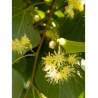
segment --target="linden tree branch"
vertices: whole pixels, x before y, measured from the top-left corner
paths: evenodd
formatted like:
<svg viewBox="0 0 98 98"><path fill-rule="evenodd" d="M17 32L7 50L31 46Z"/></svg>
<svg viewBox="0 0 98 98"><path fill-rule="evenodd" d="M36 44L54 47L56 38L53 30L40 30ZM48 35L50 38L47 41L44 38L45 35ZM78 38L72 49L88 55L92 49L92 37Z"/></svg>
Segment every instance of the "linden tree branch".
<svg viewBox="0 0 98 98"><path fill-rule="evenodd" d="M38 26L44 21L48 18L49 14L47 14L45 18L42 19L32 26L35 28ZM67 6L69 5L67 4L66 4L62 6L57 9L53 10L52 13L53 15L53 13L66 7Z"/></svg>
<svg viewBox="0 0 98 98"><path fill-rule="evenodd" d="M56 0L53 0L51 5L50 12L48 18L47 24L43 35L41 41L37 50L37 54L35 58L34 65L32 73L32 75L29 87L28 88L24 97L25 98L26 98L29 91L33 83L34 75L37 62L38 56L39 53L43 42L45 37L48 26L49 26L50 20L52 13L54 4Z"/></svg>

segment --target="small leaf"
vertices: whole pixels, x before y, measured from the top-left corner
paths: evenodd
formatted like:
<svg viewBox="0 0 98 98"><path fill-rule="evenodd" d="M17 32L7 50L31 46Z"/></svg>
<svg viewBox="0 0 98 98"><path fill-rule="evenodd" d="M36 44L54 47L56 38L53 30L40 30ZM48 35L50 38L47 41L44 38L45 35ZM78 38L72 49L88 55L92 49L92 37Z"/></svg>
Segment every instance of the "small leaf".
<svg viewBox="0 0 98 98"><path fill-rule="evenodd" d="M20 97L24 87L23 83L23 79L19 72L17 71L13 68L12 69L12 98L19 98Z"/></svg>

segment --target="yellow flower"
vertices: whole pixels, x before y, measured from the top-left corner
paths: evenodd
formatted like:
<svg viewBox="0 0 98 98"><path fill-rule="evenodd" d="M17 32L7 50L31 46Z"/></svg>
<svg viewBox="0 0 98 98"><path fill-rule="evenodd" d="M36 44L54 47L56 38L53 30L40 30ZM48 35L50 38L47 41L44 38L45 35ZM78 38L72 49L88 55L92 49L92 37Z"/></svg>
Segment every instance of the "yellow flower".
<svg viewBox="0 0 98 98"><path fill-rule="evenodd" d="M72 77L74 72L75 74L75 69L70 67L71 66L67 66L63 67L63 68L62 72L67 75L71 77L71 75Z"/></svg>
<svg viewBox="0 0 98 98"><path fill-rule="evenodd" d="M78 9L79 11L83 11L83 5L81 3L79 6L78 4Z"/></svg>
<svg viewBox="0 0 98 98"><path fill-rule="evenodd" d="M68 75L63 72L62 71L61 69L60 75L60 79L62 82L63 84L63 81L68 81Z"/></svg>
<svg viewBox="0 0 98 98"><path fill-rule="evenodd" d="M55 68L50 71L48 71L46 76L44 77L48 77L48 80L47 81L54 84L56 83L56 84L60 82L59 79L60 81L60 72L58 72Z"/></svg>
<svg viewBox="0 0 98 98"><path fill-rule="evenodd" d="M74 17L74 11L72 10L76 9L80 11L83 11L83 6L85 2L84 0L68 0L68 6L65 7L66 11L65 10L65 14L69 14L66 16L72 18Z"/></svg>
<svg viewBox="0 0 98 98"><path fill-rule="evenodd" d="M73 64L77 64L77 59L75 58L76 54L72 55L74 54L70 55L69 53L69 58L68 56L67 60L69 63L70 64L71 62L73 68Z"/></svg>
<svg viewBox="0 0 98 98"><path fill-rule="evenodd" d="M32 44L30 42L29 37L28 39L25 33L24 36L23 35L20 42L19 39L16 38L14 42L14 40L12 40L12 51L17 51L19 55L20 54L21 54L27 50L25 49L29 49L28 48L32 51Z"/></svg>
<svg viewBox="0 0 98 98"><path fill-rule="evenodd" d="M29 42L28 46L30 49L31 51L32 49L32 44L30 43Z"/></svg>
<svg viewBox="0 0 98 98"><path fill-rule="evenodd" d="M12 51L16 50L16 43L13 39L12 42Z"/></svg>
<svg viewBox="0 0 98 98"><path fill-rule="evenodd" d="M69 14L66 16L72 18L74 17L74 13L73 10L70 10L65 13Z"/></svg>
<svg viewBox="0 0 98 98"><path fill-rule="evenodd" d="M58 52L57 54L55 50L54 53L56 55L53 55L54 61L54 63L58 65L61 64L61 65L65 62L63 61L67 61L65 57L64 58L64 53L60 54Z"/></svg>
<svg viewBox="0 0 98 98"><path fill-rule="evenodd" d="M57 67L53 64L47 65L47 63L43 69L43 71L53 70L53 69Z"/></svg>
<svg viewBox="0 0 98 98"><path fill-rule="evenodd" d="M70 6L65 7L66 11L65 10L65 14L69 14L66 16L72 18L74 17L73 4L68 5Z"/></svg>
<svg viewBox="0 0 98 98"><path fill-rule="evenodd" d="M44 60L44 64L49 65L51 65L54 59L53 58L50 54L50 53L49 51L49 56L43 57L41 58Z"/></svg>
<svg viewBox="0 0 98 98"><path fill-rule="evenodd" d="M22 52L23 52L27 49L29 48L26 46L21 42L17 39L15 39L16 45L16 49L18 53L18 54L22 54Z"/></svg>
<svg viewBox="0 0 98 98"><path fill-rule="evenodd" d="M60 73L60 80L63 81L68 81L68 80L69 77L73 77L75 72L75 69L70 67L71 66L67 66L63 67L63 68Z"/></svg>
<svg viewBox="0 0 98 98"><path fill-rule="evenodd" d="M22 35L21 42L25 45L30 43L29 37L28 39L25 33L23 37Z"/></svg>
<svg viewBox="0 0 98 98"><path fill-rule="evenodd" d="M59 71L61 72L57 71L58 70L54 68L54 69L47 71L47 75L44 77L48 77L48 80L47 81L51 83L56 84L62 82L63 84L64 81L68 81L68 78L73 77L75 72L75 69L70 67L71 66L65 66L65 68L64 66L62 70Z"/></svg>
<svg viewBox="0 0 98 98"><path fill-rule="evenodd" d="M54 51L54 56L52 53L53 56L50 55L50 53L49 51L49 56L46 56L46 58L41 58L44 59L45 68L44 66L43 71L46 71L46 73L45 77L49 79L46 80L51 83L56 84L61 82L68 81L69 78L73 76L74 76L75 70L74 68L67 65L68 66L65 65L66 61L67 61L72 64L76 63L76 57L75 59L76 54L72 55L68 55L70 56L66 59L64 56L64 53L59 54L61 53L56 53L56 51Z"/></svg>

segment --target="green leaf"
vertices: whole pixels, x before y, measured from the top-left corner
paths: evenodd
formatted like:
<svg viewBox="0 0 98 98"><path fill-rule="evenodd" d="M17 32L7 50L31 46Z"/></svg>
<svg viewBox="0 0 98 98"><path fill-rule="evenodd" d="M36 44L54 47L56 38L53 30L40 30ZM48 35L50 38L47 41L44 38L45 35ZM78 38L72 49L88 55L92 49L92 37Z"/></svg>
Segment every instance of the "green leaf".
<svg viewBox="0 0 98 98"><path fill-rule="evenodd" d="M24 34L25 33L30 40L31 44L32 44L33 48L37 46L40 42L41 38L39 34L33 27L32 21L32 17L30 13L31 10L29 8L25 9L24 8L24 4L23 0L12 0L12 39L15 40L16 38L20 40L21 40L21 38ZM17 52L13 51L12 54L12 60L14 60L20 57L28 51L30 50L29 48L26 52L21 55L17 53L19 52L15 51Z"/></svg>
<svg viewBox="0 0 98 98"><path fill-rule="evenodd" d="M43 0L47 2L52 2L52 0Z"/></svg>
<svg viewBox="0 0 98 98"><path fill-rule="evenodd" d="M85 21L84 12L77 12L76 10L74 18L72 19L67 18L63 19L62 23L59 23L62 25L59 27L59 31L60 37L62 37L68 40L76 41L81 42L85 42Z"/></svg>
<svg viewBox="0 0 98 98"><path fill-rule="evenodd" d="M68 40L61 38L62 39L58 39L59 44L63 47L66 53L72 53L81 52L85 52L85 42L77 42Z"/></svg>
<svg viewBox="0 0 98 98"><path fill-rule="evenodd" d="M38 14L40 18L41 19L45 18L45 13L43 11L39 10L35 10L36 14Z"/></svg>
<svg viewBox="0 0 98 98"><path fill-rule="evenodd" d="M83 80L85 80L85 72L80 66L77 68L75 68L77 72L77 74L81 77L82 77Z"/></svg>
<svg viewBox="0 0 98 98"><path fill-rule="evenodd" d="M17 71L13 68L12 69L12 98L19 98L20 97L24 87L23 83L23 79L19 72Z"/></svg>
<svg viewBox="0 0 98 98"><path fill-rule="evenodd" d="M64 13L61 12L63 11L58 10L60 11L55 11L57 12L53 13L59 17L65 17Z"/></svg>
<svg viewBox="0 0 98 98"><path fill-rule="evenodd" d="M37 93L36 91L35 93L35 97L33 97L33 94L28 94L26 98L40 98L38 94ZM22 94L20 98L24 98L25 94Z"/></svg>
<svg viewBox="0 0 98 98"><path fill-rule="evenodd" d="M23 73L24 72L26 68L27 62L26 58L23 58L21 59L17 62L13 64L13 68L20 72L21 73Z"/></svg>
<svg viewBox="0 0 98 98"><path fill-rule="evenodd" d="M84 97L85 92L83 91L79 96L78 98L84 98L85 96Z"/></svg>
<svg viewBox="0 0 98 98"><path fill-rule="evenodd" d="M26 98L34 98L33 95L34 94L28 94ZM24 98L25 94L22 94L20 98Z"/></svg>
<svg viewBox="0 0 98 98"><path fill-rule="evenodd" d="M83 90L84 92L85 86L85 82L79 75L75 73L75 77L72 77L72 78L67 81L69 82L65 81L62 85L61 83L59 84L55 84L53 85L46 81L45 74L46 76L46 72L42 71L43 65L42 67L42 63L40 63L38 69L38 70L35 77L35 82L40 93L41 92L42 93L49 98L78 98L78 97Z"/></svg>
<svg viewBox="0 0 98 98"><path fill-rule="evenodd" d="M16 62L25 57L30 56L35 56L37 54L28 54L26 55L25 55L21 57L18 58L12 62L12 65Z"/></svg>

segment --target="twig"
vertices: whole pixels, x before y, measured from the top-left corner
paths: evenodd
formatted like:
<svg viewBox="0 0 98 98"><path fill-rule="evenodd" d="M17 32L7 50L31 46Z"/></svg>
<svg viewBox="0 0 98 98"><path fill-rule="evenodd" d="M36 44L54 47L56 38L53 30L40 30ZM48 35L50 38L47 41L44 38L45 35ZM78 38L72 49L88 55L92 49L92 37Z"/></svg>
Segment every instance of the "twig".
<svg viewBox="0 0 98 98"><path fill-rule="evenodd" d="M54 10L52 14L55 12L64 8L69 5L67 4L66 4L62 6L57 9Z"/></svg>
<svg viewBox="0 0 98 98"><path fill-rule="evenodd" d="M29 55L25 55L21 57L20 57L12 62L12 65L17 61L22 58L24 57L31 56L35 56L37 54L27 54Z"/></svg>
<svg viewBox="0 0 98 98"><path fill-rule="evenodd" d="M36 3L30 6L26 9L24 10L26 11L36 5L46 3L50 3L48 2L40 2Z"/></svg>
<svg viewBox="0 0 98 98"><path fill-rule="evenodd" d="M48 13L45 18L41 19L41 20L32 26L35 28L48 18L48 14L49 15ZM53 10L52 14L57 11L66 7L67 6L69 5L67 4L66 4L62 6L57 9Z"/></svg>
<svg viewBox="0 0 98 98"><path fill-rule="evenodd" d="M29 91L33 83L34 75L37 62L38 56L39 53L43 42L45 37L48 26L49 26L50 20L52 13L54 4L56 0L53 0L51 5L50 12L48 18L47 24L43 35L41 41L37 50L37 54L38 53L35 58L34 65L32 73L32 75L31 79L30 84L27 90L24 98L26 98Z"/></svg>

